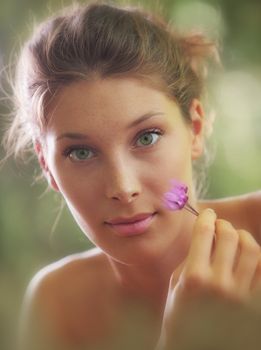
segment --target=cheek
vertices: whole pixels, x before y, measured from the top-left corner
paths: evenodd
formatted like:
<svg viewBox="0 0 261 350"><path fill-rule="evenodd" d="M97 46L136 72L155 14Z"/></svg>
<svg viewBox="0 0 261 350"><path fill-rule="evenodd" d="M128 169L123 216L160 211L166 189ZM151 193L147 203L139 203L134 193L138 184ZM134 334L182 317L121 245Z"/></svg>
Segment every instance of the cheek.
<svg viewBox="0 0 261 350"><path fill-rule="evenodd" d="M93 233L97 231L97 225L99 226L101 223L101 216L100 218L102 204L99 199L101 194L97 193L98 189L95 189L95 184L91 185L88 181L84 181L80 180L73 181L68 177L59 178L59 184L61 189L61 193L63 196L72 215L79 226L93 243L96 235ZM98 206L101 210L96 210Z"/></svg>
<svg viewBox="0 0 261 350"><path fill-rule="evenodd" d="M50 163L51 170L54 178L59 188L61 194L64 198L67 204L74 216L74 212L78 212L81 216L84 212L85 217L87 213L87 215L93 218L95 211L95 201L99 196L99 183L97 180L93 181L91 177L86 175L86 170L82 169L83 170L75 172L72 167L68 166L68 167L63 163L54 159L54 161Z"/></svg>
<svg viewBox="0 0 261 350"><path fill-rule="evenodd" d="M74 177L70 177L70 174L65 175L67 176L58 177L58 185L60 189L61 194L62 194L66 201L75 207L79 207L79 209L88 208L92 208L96 198L98 198L98 188L95 187L95 183L91 183L85 178Z"/></svg>
<svg viewBox="0 0 261 350"><path fill-rule="evenodd" d="M163 191L167 190L171 179L176 179L184 182L189 184L191 180L192 174L192 170L191 155L189 145L185 140L174 140L165 144L160 153L158 153L151 163L151 168L150 175L151 173L155 183L159 189L159 191L163 190Z"/></svg>

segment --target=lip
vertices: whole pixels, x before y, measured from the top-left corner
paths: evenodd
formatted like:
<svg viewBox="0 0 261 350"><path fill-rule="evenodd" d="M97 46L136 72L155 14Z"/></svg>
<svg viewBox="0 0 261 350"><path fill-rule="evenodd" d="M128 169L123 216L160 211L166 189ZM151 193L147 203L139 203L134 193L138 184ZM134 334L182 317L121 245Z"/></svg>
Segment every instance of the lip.
<svg viewBox="0 0 261 350"><path fill-rule="evenodd" d="M149 227L156 213L156 212L152 213L144 213L136 215L132 217L126 218L120 217L104 222L108 225L118 234L121 236L128 236L141 234L145 232Z"/></svg>

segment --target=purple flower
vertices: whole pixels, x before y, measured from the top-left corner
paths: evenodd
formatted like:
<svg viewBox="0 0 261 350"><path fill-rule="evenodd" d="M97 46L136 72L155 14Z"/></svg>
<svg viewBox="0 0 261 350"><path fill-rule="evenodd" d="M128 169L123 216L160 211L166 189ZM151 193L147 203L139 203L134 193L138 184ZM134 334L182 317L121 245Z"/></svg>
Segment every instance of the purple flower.
<svg viewBox="0 0 261 350"><path fill-rule="evenodd" d="M171 186L170 191L166 192L164 195L164 203L166 207L167 208L173 211L180 210L184 208L196 215L198 215L198 212L188 204L188 196L187 191L188 193L188 187L184 184L176 180L171 180Z"/></svg>

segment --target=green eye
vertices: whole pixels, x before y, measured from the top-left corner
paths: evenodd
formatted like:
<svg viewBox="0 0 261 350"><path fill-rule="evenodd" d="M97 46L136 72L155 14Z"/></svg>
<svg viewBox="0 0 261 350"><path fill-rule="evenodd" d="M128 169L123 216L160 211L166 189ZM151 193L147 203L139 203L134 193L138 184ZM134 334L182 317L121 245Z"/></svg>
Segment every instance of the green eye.
<svg viewBox="0 0 261 350"><path fill-rule="evenodd" d="M70 151L69 156L72 160L77 161L83 161L88 159L92 157L92 151L88 150L90 149L82 148L78 148L80 149L75 149Z"/></svg>
<svg viewBox="0 0 261 350"><path fill-rule="evenodd" d="M146 132L139 137L137 142L138 146L147 146L152 145L157 142L157 141L160 136L159 132L153 131L149 131L151 132Z"/></svg>

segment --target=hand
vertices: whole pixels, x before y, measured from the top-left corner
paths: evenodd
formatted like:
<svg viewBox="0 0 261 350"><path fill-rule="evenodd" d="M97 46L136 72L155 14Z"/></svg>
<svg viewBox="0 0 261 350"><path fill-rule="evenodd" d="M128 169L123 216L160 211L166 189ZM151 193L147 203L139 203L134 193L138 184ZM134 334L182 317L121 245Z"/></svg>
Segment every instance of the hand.
<svg viewBox="0 0 261 350"><path fill-rule="evenodd" d="M252 294L261 288L261 258L260 247L251 234L244 230L236 230L228 221L216 219L216 214L210 209L206 209L198 217L193 231L190 249L181 273L177 276L176 270L171 277L167 301L164 315L162 328L161 349L181 349L182 334L187 337L196 330L200 333L196 337L201 336L199 348L203 346L201 342L207 339L211 342L210 333L215 339L215 332L226 325L236 324L239 329L238 319L245 325L246 309L237 307L250 299ZM195 335L191 349L196 349L195 339ZM211 331L208 327L214 322ZM219 332L218 339L222 338ZM209 346L212 344L204 344Z"/></svg>

